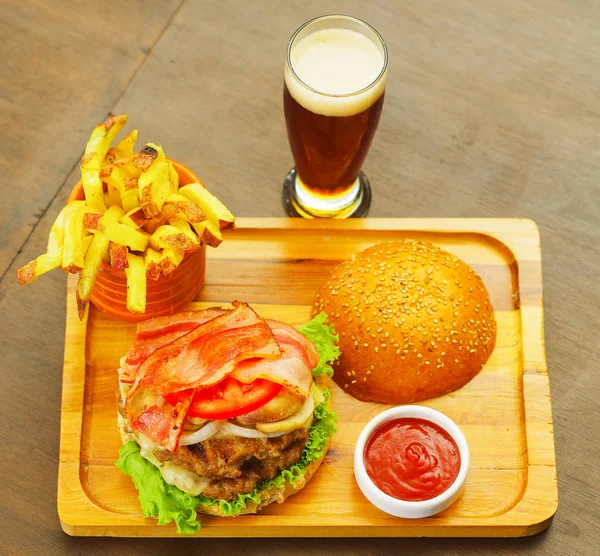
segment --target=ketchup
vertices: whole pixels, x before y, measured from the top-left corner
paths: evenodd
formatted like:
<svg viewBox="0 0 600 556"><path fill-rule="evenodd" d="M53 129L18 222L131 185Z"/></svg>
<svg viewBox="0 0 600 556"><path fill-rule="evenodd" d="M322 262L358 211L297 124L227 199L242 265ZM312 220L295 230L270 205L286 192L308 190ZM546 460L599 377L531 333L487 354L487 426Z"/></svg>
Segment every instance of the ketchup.
<svg viewBox="0 0 600 556"><path fill-rule="evenodd" d="M390 496L405 501L423 501L436 497L448 489L458 476L461 460L457 444L447 431L433 422L417 418L398 418L388 422L375 431L366 444L364 455L366 471L371 479L379 489Z"/></svg>

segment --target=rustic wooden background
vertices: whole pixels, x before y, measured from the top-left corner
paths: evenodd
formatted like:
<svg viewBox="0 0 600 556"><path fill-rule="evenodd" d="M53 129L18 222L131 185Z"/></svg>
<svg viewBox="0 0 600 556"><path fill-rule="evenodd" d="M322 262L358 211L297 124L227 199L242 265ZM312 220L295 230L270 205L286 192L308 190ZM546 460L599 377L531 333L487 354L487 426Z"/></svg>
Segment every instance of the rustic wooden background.
<svg viewBox="0 0 600 556"><path fill-rule="evenodd" d="M319 1L149 0L78 2L67 0L0 0L0 170L1 174L0 269L2 453L0 472L0 554L160 554L201 550L207 554L371 554L406 551L427 554L501 553L596 554L600 540L598 496L600 449L600 381L597 375L600 233L600 3L589 0L489 0ZM375 191L370 216L411 217L530 217L540 225L543 252L547 351L553 399L559 485L559 509L551 529L533 538L504 540L367 540L192 540L74 539L62 534L56 512L57 467L65 309L65 277L58 271L23 289L16 283L15 270L44 250L48 229L78 176L78 162L90 130L110 113L128 113L142 140L161 142L168 155L189 165L239 216L281 216L280 183L292 164L282 114L282 74L286 41L299 24L314 16L335 11L363 17L381 31L389 46L390 62L386 99L380 127L365 168Z"/></svg>

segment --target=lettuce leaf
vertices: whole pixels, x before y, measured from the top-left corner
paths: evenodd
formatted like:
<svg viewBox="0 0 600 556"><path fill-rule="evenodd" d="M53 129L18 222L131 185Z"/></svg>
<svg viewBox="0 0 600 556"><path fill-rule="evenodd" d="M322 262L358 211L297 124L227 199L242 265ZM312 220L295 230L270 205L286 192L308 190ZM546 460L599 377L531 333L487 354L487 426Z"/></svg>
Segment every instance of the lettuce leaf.
<svg viewBox="0 0 600 556"><path fill-rule="evenodd" d="M324 401L315 407L313 422L310 429L307 443L298 461L287 469L281 471L272 479L263 481L251 492L238 495L236 499L231 501L211 499L202 495L192 496L165 482L158 468L141 456L139 445L134 441L129 441L120 448L120 457L114 464L132 478L139 494L139 498L145 517L155 517L161 525L175 521L178 533L191 534L197 532L201 527L196 511L197 506L218 506L222 516L237 516L251 503L260 503L260 492L272 486L282 487L286 481L292 484L305 474L309 464L322 456L329 439L336 431L337 418L334 412L329 411L327 404L330 397L328 390L323 390ZM333 370L331 365L341 353L335 344L338 340L332 325L326 325L327 314L322 312L299 330L316 345L320 360L319 366L312 371L314 376L325 374L332 376Z"/></svg>
<svg viewBox="0 0 600 556"><path fill-rule="evenodd" d="M144 517L156 517L160 525L167 524L174 520L179 533L189 534L197 532L201 526L195 510L200 502L197 497L189 496L178 488L166 483L157 467L144 458L140 452L140 446L134 441L129 441L120 448L119 452L120 458L114 463L118 468L131 477L137 489Z"/></svg>
<svg viewBox="0 0 600 556"><path fill-rule="evenodd" d="M339 338L334 329L333 325L326 325L328 317L325 312L321 312L305 325L298 328L302 333L315 344L320 358L319 365L313 371L313 376L318 376L324 374L329 376L333 376L333 368L331 364L339 357L341 353L337 345Z"/></svg>

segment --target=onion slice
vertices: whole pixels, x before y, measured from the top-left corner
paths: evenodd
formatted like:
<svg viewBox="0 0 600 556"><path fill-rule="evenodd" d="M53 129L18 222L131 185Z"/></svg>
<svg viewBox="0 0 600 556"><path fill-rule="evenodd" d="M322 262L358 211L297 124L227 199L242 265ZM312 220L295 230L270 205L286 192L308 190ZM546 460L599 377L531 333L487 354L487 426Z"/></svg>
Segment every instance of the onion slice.
<svg viewBox="0 0 600 556"><path fill-rule="evenodd" d="M181 435L179 443L180 446L186 446L198 443L208 439L215 435L224 425L225 421L221 420L214 420L201 428L193 432L185 432Z"/></svg>
<svg viewBox="0 0 600 556"><path fill-rule="evenodd" d="M281 433L285 433L290 432L303 426L311 416L315 407L315 403L312 395L309 396L299 411L292 415L282 420L271 423L260 423L256 425L257 429L269 434L278 432Z"/></svg>
<svg viewBox="0 0 600 556"><path fill-rule="evenodd" d="M238 426L229 422L228 422L223 425L221 429L223 432L242 437L249 438L271 438L281 436L287 432L266 433L256 430Z"/></svg>

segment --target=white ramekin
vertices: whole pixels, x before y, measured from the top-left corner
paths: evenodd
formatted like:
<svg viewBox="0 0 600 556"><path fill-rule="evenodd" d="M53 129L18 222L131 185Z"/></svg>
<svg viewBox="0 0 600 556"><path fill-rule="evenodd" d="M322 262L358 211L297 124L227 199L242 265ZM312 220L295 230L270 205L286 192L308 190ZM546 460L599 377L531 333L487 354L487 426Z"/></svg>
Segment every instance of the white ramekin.
<svg viewBox="0 0 600 556"><path fill-rule="evenodd" d="M354 456L354 474L361 491L370 502L385 512L398 517L409 518L423 518L439 513L456 501L462 492L468 472L470 459L468 444L460 428L449 418L440 412L427 407L406 405L391 408L379 414L368 423L360 434L355 447ZM430 421L438 425L448 432L457 444L460 453L461 463L458 475L453 484L445 491L432 499L421 501L404 501L393 497L381 491L372 481L366 471L364 460L364 454L366 443L376 430L387 422L399 418L416 418Z"/></svg>

